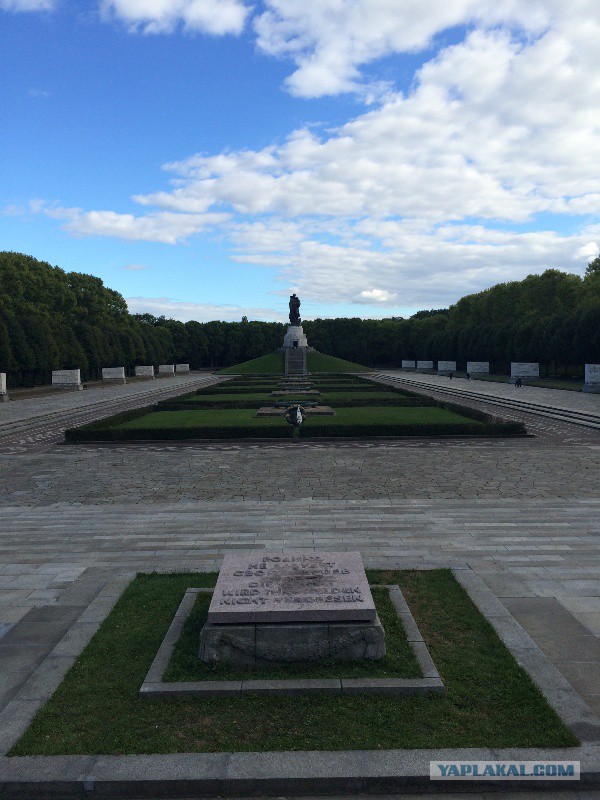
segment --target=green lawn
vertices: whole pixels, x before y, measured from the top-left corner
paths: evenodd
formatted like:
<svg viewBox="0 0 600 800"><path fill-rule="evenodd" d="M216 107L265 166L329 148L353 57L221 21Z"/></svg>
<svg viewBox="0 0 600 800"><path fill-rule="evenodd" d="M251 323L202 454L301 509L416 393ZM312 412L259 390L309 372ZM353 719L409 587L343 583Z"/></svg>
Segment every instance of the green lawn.
<svg viewBox="0 0 600 800"><path fill-rule="evenodd" d="M307 355L307 368L310 373L318 373L322 372L341 373L367 372L371 371L368 367L318 352L309 352Z"/></svg>
<svg viewBox="0 0 600 800"><path fill-rule="evenodd" d="M230 374L284 374L284 357L283 353L272 353L267 355L220 370L221 373Z"/></svg>
<svg viewBox="0 0 600 800"><path fill-rule="evenodd" d="M258 427L289 427L281 417L256 417L256 408L250 409L209 409L182 411L159 411L128 421L116 426L118 430L153 429L172 429L207 428L216 427L221 428L241 426L245 428Z"/></svg>
<svg viewBox="0 0 600 800"><path fill-rule="evenodd" d="M138 691L187 587L214 586L215 574L143 575L133 581L49 702L45 704L9 755L108 754L312 750L347 750L403 748L512 747L565 747L579 744L472 603L449 570L373 573L369 577L377 583L399 583L447 689L445 696L395 698L381 695L268 697L259 695L219 698L180 697L140 700Z"/></svg>
<svg viewBox="0 0 600 800"><path fill-rule="evenodd" d="M370 424L391 425L404 424L408 425L455 424L484 424L443 408L431 407L391 407L369 406L368 407L336 408L335 416L323 417L307 417L302 427L304 431L314 427L328 427L341 424Z"/></svg>

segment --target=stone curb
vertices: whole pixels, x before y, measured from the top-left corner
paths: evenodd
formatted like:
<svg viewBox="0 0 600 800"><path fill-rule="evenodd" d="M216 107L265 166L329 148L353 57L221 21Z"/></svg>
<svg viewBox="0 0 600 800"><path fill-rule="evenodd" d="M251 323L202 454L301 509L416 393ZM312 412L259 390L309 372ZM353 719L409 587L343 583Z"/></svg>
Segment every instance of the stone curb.
<svg viewBox="0 0 600 800"><path fill-rule="evenodd" d="M345 678L264 680L167 682L162 679L185 623L195 603L198 592L213 593L211 588L191 588L186 591L139 691L139 697L147 699L172 696L230 696L250 693L254 694L287 696L324 694L331 695L380 694L398 696L440 694L445 693L445 686L437 670L410 610L398 586L386 584L393 604L403 624L410 645L420 666L423 676L419 678L403 679L397 678L375 679L370 678L350 679Z"/></svg>
<svg viewBox="0 0 600 800"><path fill-rule="evenodd" d="M483 614L512 654L516 661L528 674L544 695L548 702L574 734L586 745L600 745L600 720L538 646L487 586L482 579L470 570L453 570L453 574L479 610Z"/></svg>
<svg viewBox="0 0 600 800"><path fill-rule="evenodd" d="M320 795L338 793L439 792L443 794L490 790L535 790L578 791L600 787L600 747L553 750L472 749L304 752L232 753L120 756L0 757L0 796L5 800L46 800L50 797L71 798L128 798L278 796ZM432 781L429 776L430 762L450 761L581 761L581 777L579 781Z"/></svg>

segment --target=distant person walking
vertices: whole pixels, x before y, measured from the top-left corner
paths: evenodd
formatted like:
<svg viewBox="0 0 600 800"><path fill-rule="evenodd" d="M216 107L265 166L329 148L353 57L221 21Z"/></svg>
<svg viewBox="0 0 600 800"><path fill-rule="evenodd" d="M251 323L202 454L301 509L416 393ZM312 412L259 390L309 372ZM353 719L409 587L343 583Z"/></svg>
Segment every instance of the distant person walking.
<svg viewBox="0 0 600 800"><path fill-rule="evenodd" d="M522 385L522 381L521 377L517 377L515 381L515 386L520 388Z"/></svg>
<svg viewBox="0 0 600 800"><path fill-rule="evenodd" d="M471 380L471 376L469 372L466 372L466 378L467 380Z"/></svg>

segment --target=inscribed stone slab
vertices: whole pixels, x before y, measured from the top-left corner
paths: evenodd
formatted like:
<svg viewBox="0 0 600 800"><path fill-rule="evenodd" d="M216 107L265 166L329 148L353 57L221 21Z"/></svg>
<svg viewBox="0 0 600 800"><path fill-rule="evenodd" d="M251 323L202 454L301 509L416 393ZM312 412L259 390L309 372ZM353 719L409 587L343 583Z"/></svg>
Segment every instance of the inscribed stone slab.
<svg viewBox="0 0 600 800"><path fill-rule="evenodd" d="M190 371L190 365L188 364L177 364L175 365L176 371L176 373L189 373Z"/></svg>
<svg viewBox="0 0 600 800"><path fill-rule="evenodd" d="M125 381L125 367L115 367L113 368L102 368L102 380L116 380Z"/></svg>
<svg viewBox="0 0 600 800"><path fill-rule="evenodd" d="M74 369L70 370L58 370L52 371L52 385L63 386L69 385L76 386L81 383L80 373L80 369Z"/></svg>
<svg viewBox="0 0 600 800"><path fill-rule="evenodd" d="M418 360L416 363L416 368L419 369L423 369L432 370L433 368L433 361L422 360Z"/></svg>
<svg viewBox="0 0 600 800"><path fill-rule="evenodd" d="M175 367L176 366L172 364L170 365L159 365L158 370L159 374L168 375L174 375Z"/></svg>
<svg viewBox="0 0 600 800"><path fill-rule="evenodd" d="M585 384L600 384L600 364L585 364ZM1 385L0 390L1 392Z"/></svg>
<svg viewBox="0 0 600 800"><path fill-rule="evenodd" d="M466 371L470 374L489 374L490 368L489 362L467 362Z"/></svg>
<svg viewBox="0 0 600 800"><path fill-rule="evenodd" d="M539 363L533 363L511 362L511 377L539 377Z"/></svg>
<svg viewBox="0 0 600 800"><path fill-rule="evenodd" d="M145 377L154 378L154 367L151 365L145 365L141 366L135 366L135 377Z"/></svg>
<svg viewBox="0 0 600 800"><path fill-rule="evenodd" d="M309 622L361 620L374 620L376 615L375 607L359 552L327 553L271 552L258 550L240 554L225 554L207 617L208 623L273 622Z"/></svg>
<svg viewBox="0 0 600 800"><path fill-rule="evenodd" d="M438 361L437 366L438 371L443 372L452 372L456 371L456 361Z"/></svg>
<svg viewBox="0 0 600 800"><path fill-rule="evenodd" d="M403 359L401 362L401 365L403 369L414 369L417 363L413 360L407 360Z"/></svg>
<svg viewBox="0 0 600 800"><path fill-rule="evenodd" d="M0 373L0 394L4 394L7 390L6 385L6 373Z"/></svg>

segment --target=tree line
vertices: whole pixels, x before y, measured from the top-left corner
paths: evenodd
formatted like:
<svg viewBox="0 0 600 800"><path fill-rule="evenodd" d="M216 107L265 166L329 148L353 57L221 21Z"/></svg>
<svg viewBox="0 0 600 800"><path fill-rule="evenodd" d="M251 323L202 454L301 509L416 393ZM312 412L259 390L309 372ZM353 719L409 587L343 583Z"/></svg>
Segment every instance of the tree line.
<svg viewBox="0 0 600 800"><path fill-rule="evenodd" d="M81 368L83 381L99 377L102 367L125 366L129 374L137 364L189 363L192 369L226 367L276 350L282 343L286 324L243 320L239 322L182 322L146 314L129 314L124 298L94 276L60 269L20 253L0 252L0 371L8 373L11 386L49 382L52 369ZM584 363L600 363L600 256L588 266L584 278L552 269L519 281L499 284L479 293L465 296L450 308L421 311L409 318L374 320L355 318L317 319L303 323L310 345L325 353L370 366L398 366L402 359L455 360L464 367L466 360L491 361L492 371L507 371L510 361L539 361L544 372L556 374L579 374Z"/></svg>

